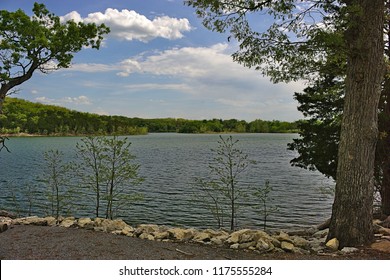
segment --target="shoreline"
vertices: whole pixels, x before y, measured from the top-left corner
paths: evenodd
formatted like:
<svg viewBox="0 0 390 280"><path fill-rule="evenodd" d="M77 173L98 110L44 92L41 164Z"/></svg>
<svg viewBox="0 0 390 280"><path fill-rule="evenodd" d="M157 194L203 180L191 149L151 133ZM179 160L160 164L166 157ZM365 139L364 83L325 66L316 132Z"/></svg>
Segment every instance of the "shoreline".
<svg viewBox="0 0 390 280"><path fill-rule="evenodd" d="M299 231L290 232L281 230L278 232L265 231L258 229L241 229L230 232L222 229L203 229L171 227L153 224L140 224L133 227L120 219L111 220L102 218L90 218L60 217L57 219L51 216L46 217L30 216L32 217L14 218L2 216L0 220L1 229L0 234L10 228L17 225L26 225L71 228L76 228L141 239L160 242L178 242L195 243L227 248L237 250L246 250L260 254L269 253L288 253L308 255L318 255L330 253L335 254L346 254L359 252L359 248L347 247L343 248L339 248L337 239L327 240L328 229L326 223L313 227ZM374 224L376 228L376 240L388 243L390 252L390 229L380 226L377 220Z"/></svg>

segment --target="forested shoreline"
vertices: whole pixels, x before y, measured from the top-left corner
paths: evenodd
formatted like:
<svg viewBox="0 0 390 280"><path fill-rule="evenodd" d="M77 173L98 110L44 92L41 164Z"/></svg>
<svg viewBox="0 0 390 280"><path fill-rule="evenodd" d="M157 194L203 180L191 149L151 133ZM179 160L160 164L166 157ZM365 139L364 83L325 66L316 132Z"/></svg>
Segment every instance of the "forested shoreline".
<svg viewBox="0 0 390 280"><path fill-rule="evenodd" d="M95 135L141 135L149 133L162 133L166 132L187 133L286 133L297 132L297 122L287 122L275 120L270 121L260 120L249 121L233 119L227 120L218 119L206 120L190 120L178 118L165 118L151 119L133 118L121 116L111 116L80 112L62 107L32 102L17 98L12 98L8 97L4 103L4 114L0 115L0 134L5 135L27 135L64 136Z"/></svg>

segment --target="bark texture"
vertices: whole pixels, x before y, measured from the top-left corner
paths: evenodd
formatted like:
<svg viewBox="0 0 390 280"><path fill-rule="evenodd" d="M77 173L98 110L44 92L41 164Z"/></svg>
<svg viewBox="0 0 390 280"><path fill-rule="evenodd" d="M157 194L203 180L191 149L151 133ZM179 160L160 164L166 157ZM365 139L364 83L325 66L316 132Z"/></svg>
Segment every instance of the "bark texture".
<svg viewBox="0 0 390 280"><path fill-rule="evenodd" d="M373 211L374 171L375 151L378 134L378 107L381 91L381 83L384 72L384 44L383 40L384 18L384 0L353 0L344 2L350 10L348 21L348 26L345 36L348 52L348 57L345 98L344 110L342 122L338 158L337 179L335 196L328 240L336 237L340 243L340 248L347 246L356 246L371 243L373 236L373 227L372 223Z"/></svg>
<svg viewBox="0 0 390 280"><path fill-rule="evenodd" d="M383 158L382 167L383 176L380 187L381 191L381 199L382 213L390 216L390 80L388 77L384 86L385 94L385 101L383 115L384 113L383 120L383 127L384 131L383 131L381 136L384 139L381 139L382 147L380 151L381 155L377 155L382 158Z"/></svg>

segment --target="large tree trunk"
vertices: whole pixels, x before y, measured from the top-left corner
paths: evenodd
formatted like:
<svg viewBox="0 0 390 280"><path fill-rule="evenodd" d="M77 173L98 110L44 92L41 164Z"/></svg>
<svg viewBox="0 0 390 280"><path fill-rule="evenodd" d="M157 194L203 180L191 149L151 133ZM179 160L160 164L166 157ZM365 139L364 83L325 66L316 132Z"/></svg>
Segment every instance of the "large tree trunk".
<svg viewBox="0 0 390 280"><path fill-rule="evenodd" d="M378 107L381 91L381 83L384 72L384 60L383 56L384 46L383 38L384 20L384 0L350 0L345 2L350 9L348 27L345 35L348 54L345 99L339 147L336 189L329 232L328 240L336 237L340 243L340 247L361 245L371 243L373 236L373 227L372 223L373 211L374 172L375 150L378 133L377 119L378 115Z"/></svg>

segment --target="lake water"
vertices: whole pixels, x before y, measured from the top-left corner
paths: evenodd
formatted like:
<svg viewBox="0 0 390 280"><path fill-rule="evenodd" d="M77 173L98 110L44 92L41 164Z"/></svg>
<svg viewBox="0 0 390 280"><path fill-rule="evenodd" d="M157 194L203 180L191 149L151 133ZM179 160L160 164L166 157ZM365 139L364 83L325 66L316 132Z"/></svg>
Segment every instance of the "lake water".
<svg viewBox="0 0 390 280"><path fill-rule="evenodd" d="M131 208L120 216L130 224L153 223L162 225L207 228L217 224L207 208L194 200L194 179L207 176L209 172L208 166L213 156L212 149L218 146L219 135L170 134L152 134L141 136L129 136L132 153L137 157L135 161L140 165L139 174L146 179L136 190L144 195L144 200L133 204ZM257 162L242 177L243 187L252 190L254 186L262 186L267 179L273 188L270 198L278 210L270 215L267 222L268 228L289 229L318 224L330 217L332 200L320 191L333 185L335 183L318 173L291 166L289 162L296 154L286 149L288 144L297 134L234 134L233 138L239 140L237 147ZM76 137L27 137L23 138L12 138L6 143L12 153L0 152L0 209L11 209L17 205L22 209L27 209L27 200L22 191L35 183L38 174L42 173L43 153L50 149L57 149L64 152L67 159L74 159L76 154L75 145L82 138ZM262 217L252 206L258 203L253 197L246 197L238 213L238 227L259 227L263 224ZM93 216L93 204L92 207L75 207L72 214L76 216ZM33 210L33 214L44 215L43 210L38 205L42 204L44 199L43 190L37 190L41 193ZM79 205L91 205L92 199L84 199Z"/></svg>

